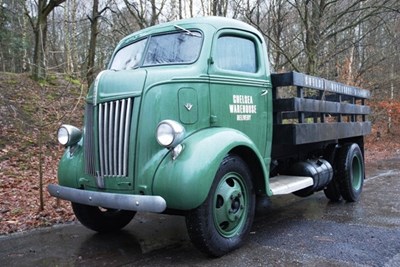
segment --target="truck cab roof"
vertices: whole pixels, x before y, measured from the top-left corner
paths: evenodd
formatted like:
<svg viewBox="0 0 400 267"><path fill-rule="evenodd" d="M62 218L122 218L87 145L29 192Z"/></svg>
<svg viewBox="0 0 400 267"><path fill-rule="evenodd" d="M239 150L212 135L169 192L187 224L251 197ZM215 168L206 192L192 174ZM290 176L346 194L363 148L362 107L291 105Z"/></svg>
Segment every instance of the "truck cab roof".
<svg viewBox="0 0 400 267"><path fill-rule="evenodd" d="M256 34L261 42L263 42L262 36L257 29L245 23L238 20L222 17L211 16L207 17L201 17L191 18L174 21L163 23L146 28L131 34L122 39L118 45L116 50L136 40L138 40L146 36L159 33L173 31L177 30L176 26L180 27L184 29L192 29L194 28L202 30L213 28L215 32L224 29L238 29Z"/></svg>

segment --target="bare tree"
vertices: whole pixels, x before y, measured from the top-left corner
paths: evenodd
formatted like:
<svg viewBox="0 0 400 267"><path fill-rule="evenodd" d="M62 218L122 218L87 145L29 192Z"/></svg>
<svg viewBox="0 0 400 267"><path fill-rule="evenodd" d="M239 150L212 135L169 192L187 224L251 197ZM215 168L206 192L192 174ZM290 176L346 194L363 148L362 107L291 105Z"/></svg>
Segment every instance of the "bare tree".
<svg viewBox="0 0 400 267"><path fill-rule="evenodd" d="M339 73L336 68L340 61L353 51L353 56L348 63L359 66L359 61L363 59L361 50L363 49L362 40L373 34L381 26L386 22L383 17L387 14L396 12L399 4L394 0L375 1L371 0L356 1L342 0L273 0L266 1L247 2L247 8L243 12L245 19L260 30L268 40L272 61L276 69L287 68L318 75L323 73L331 78ZM355 71L352 76L357 76ZM368 28L362 26L368 24Z"/></svg>
<svg viewBox="0 0 400 267"><path fill-rule="evenodd" d="M25 6L25 13L28 17L34 33L34 48L33 63L32 70L33 78L37 80L45 77L46 69L46 58L45 60L46 50L47 33L48 27L47 20L49 15L55 8L67 0L38 0L35 4L36 6L37 14L33 15L31 9Z"/></svg>
<svg viewBox="0 0 400 267"><path fill-rule="evenodd" d="M145 1L147 0L142 0L135 2L131 3L127 0L123 0L129 13L136 21L140 28L141 29L151 26L155 25L157 23L167 1L166 0L162 0L158 6L155 0Z"/></svg>
<svg viewBox="0 0 400 267"><path fill-rule="evenodd" d="M90 40L88 52L88 56L87 73L86 77L89 85L93 82L94 78L94 70L95 60L96 48L98 32L98 23L100 15L99 9L99 1L97 0L93 0L92 12L92 16L87 18L90 20Z"/></svg>

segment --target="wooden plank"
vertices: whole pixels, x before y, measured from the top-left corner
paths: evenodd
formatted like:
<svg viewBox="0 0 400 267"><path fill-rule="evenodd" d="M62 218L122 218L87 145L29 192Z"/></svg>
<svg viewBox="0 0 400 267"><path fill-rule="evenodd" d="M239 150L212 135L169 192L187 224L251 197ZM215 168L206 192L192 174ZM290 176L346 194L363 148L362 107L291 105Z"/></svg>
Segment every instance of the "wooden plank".
<svg viewBox="0 0 400 267"><path fill-rule="evenodd" d="M273 144L291 144L295 145L319 142L324 141L342 139L357 136L361 136L369 134L371 130L371 122L368 121L364 122L348 122L326 123L316 123L284 124L275 124L273 130Z"/></svg>
<svg viewBox="0 0 400 267"><path fill-rule="evenodd" d="M318 77L296 72L288 72L284 73L277 73L271 74L271 79L273 87L290 86L297 86L330 92L345 95L353 96L364 99L370 98L370 92L367 90L337 82L328 80Z"/></svg>
<svg viewBox="0 0 400 267"><path fill-rule="evenodd" d="M370 114L370 107L361 105L347 103L343 103L327 101L320 100L299 98L295 97L296 98L282 99L278 99L274 100L273 107L274 112L294 111L303 112L315 112L320 113L341 114L345 114L366 115Z"/></svg>

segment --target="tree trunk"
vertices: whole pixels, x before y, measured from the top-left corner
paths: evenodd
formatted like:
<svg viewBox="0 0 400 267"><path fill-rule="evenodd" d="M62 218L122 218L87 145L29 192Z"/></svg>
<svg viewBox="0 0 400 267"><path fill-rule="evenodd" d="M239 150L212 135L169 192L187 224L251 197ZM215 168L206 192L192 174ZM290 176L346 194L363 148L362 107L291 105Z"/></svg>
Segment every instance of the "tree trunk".
<svg viewBox="0 0 400 267"><path fill-rule="evenodd" d="M98 11L99 1L97 0L93 0L92 15L90 19L91 25L91 30L89 48L88 56L87 73L87 81L89 86L94 81L95 77L94 78L95 73L94 69L95 63L95 59L97 40L98 30L99 10Z"/></svg>
<svg viewBox="0 0 400 267"><path fill-rule="evenodd" d="M43 14L39 14L38 16L36 25L34 31L35 38L35 42L33 62L33 68L32 66L33 74L33 78L36 80L43 79L46 74L46 61L45 57L46 47L47 25L47 18Z"/></svg>
<svg viewBox="0 0 400 267"><path fill-rule="evenodd" d="M68 3L65 5L64 14L64 26L63 24L64 30L64 37L65 35L64 42L64 57L65 65L64 70L67 74L71 74L73 71L72 59L71 50L70 39L71 41L71 33L69 29L69 21L70 7Z"/></svg>
<svg viewBox="0 0 400 267"><path fill-rule="evenodd" d="M71 32L70 30L71 38L71 45L72 65L72 70L75 74L80 72L80 65L78 61L78 52L77 43L78 45L77 37L78 33L77 32L77 23L72 23ZM77 4L76 0L71 0L71 21L73 22L77 21Z"/></svg>
<svg viewBox="0 0 400 267"><path fill-rule="evenodd" d="M315 1L310 1L311 5L310 11L306 5L305 8L306 30L306 44L307 62L307 66L306 71L308 74L315 75L317 71L318 56L320 40L321 36L320 29L322 14L322 7L325 5L323 0L318 1L314 0ZM309 20L308 19L309 16L311 16Z"/></svg>
<svg viewBox="0 0 400 267"><path fill-rule="evenodd" d="M46 72L46 57L45 59L46 51L47 27L47 17L55 8L67 0L50 0L49 2L46 0L38 0L37 4L38 12L36 19L36 22L34 22L34 18L30 16L28 11L26 11L26 15L29 17L33 30L35 43L34 47L34 51L32 71L33 78L37 80L45 78ZM27 7L26 10L30 10Z"/></svg>
<svg viewBox="0 0 400 267"><path fill-rule="evenodd" d="M157 9L156 8L156 4L155 0L151 0L151 11L152 9L151 17L150 26L151 26L155 25L158 19Z"/></svg>
<svg viewBox="0 0 400 267"><path fill-rule="evenodd" d="M179 0L178 3L178 15L179 19L182 19L183 18L182 11L183 7L182 6L182 0Z"/></svg>

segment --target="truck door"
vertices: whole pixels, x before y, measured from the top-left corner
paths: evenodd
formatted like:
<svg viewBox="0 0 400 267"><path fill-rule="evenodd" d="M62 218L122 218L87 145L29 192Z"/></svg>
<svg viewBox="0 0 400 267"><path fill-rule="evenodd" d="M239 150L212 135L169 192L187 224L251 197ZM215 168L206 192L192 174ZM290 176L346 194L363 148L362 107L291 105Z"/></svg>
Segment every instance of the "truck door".
<svg viewBox="0 0 400 267"><path fill-rule="evenodd" d="M256 36L247 32L235 30L222 30L217 33L214 40L209 67L210 87L210 97L211 125L213 126L234 128L244 133L251 138L258 148L261 154L265 155L266 151L267 139L268 116L267 111L268 103L267 99L271 93L270 87L271 87L267 74L267 66L263 61L266 56L260 39Z"/></svg>

